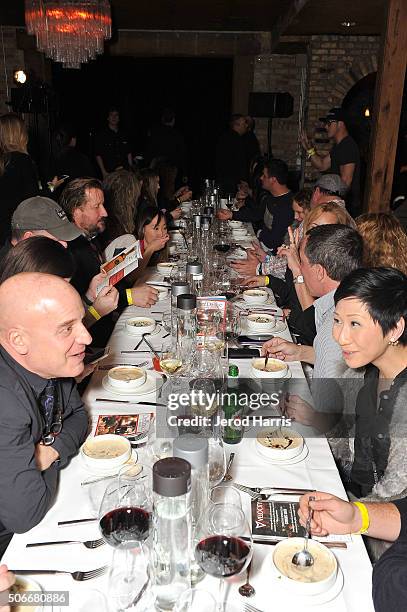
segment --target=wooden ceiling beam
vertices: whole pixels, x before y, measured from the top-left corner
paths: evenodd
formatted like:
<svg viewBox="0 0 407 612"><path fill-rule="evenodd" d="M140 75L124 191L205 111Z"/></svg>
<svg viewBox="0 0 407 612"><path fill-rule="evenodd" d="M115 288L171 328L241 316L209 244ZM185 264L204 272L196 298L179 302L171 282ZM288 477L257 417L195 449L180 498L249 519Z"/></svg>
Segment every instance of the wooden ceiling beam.
<svg viewBox="0 0 407 612"><path fill-rule="evenodd" d="M302 10L309 0L292 0L288 8L277 20L274 26L271 31L270 54L275 48L279 43L281 37L297 16Z"/></svg>
<svg viewBox="0 0 407 612"><path fill-rule="evenodd" d="M370 212L389 211L392 187L403 93L404 79L406 71L407 39L407 0L389 0L385 28L382 35L382 44L381 55L375 91L375 99L373 111L373 126L370 147L370 156L367 174L367 183L365 195L365 208Z"/></svg>

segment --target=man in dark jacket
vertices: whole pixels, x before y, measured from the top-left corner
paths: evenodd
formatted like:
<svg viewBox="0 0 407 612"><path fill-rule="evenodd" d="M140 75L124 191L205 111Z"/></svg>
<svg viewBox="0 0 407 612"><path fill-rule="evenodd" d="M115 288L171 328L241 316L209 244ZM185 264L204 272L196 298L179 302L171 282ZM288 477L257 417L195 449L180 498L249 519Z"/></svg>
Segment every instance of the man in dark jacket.
<svg viewBox="0 0 407 612"><path fill-rule="evenodd" d="M86 436L88 427L88 417L73 378L83 373L85 349L91 342L91 337L82 322L84 309L79 295L67 281L52 275L36 273L23 273L9 278L0 286L0 531L0 558L13 534L26 532L41 521L52 504L57 490L59 472L78 451Z"/></svg>
<svg viewBox="0 0 407 612"><path fill-rule="evenodd" d="M242 115L236 114L231 117L229 130L221 136L217 146L216 155L216 175L221 189L224 194L229 193L234 195L237 191L237 187L240 181L247 181L248 175L248 169L246 157L246 151L243 136L247 131L247 125L246 118Z"/></svg>

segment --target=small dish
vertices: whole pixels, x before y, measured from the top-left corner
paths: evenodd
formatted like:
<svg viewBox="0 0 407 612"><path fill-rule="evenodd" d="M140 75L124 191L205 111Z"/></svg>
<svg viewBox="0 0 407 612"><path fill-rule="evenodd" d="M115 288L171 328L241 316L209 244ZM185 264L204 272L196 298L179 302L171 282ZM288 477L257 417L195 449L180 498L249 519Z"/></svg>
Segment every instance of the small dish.
<svg viewBox="0 0 407 612"><path fill-rule="evenodd" d="M170 274L173 269L177 266L176 262L162 262L157 264L157 270L160 274L165 276L166 275ZM171 245L174 246L176 249L176 245Z"/></svg>
<svg viewBox="0 0 407 612"><path fill-rule="evenodd" d="M142 402L142 397L152 395L162 387L163 383L163 378L160 374L153 371L146 371L146 380L142 385L135 389L128 389L128 390L115 387L112 387L108 376L104 376L102 380L102 385L105 390L115 395L130 397L134 396L140 402ZM152 401L149 396L147 401Z"/></svg>
<svg viewBox="0 0 407 612"><path fill-rule="evenodd" d="M81 455L84 462L90 469L100 471L113 470L126 463L131 458L131 446L129 441L124 437L113 434L104 434L99 436L89 437L81 447Z"/></svg>
<svg viewBox="0 0 407 612"><path fill-rule="evenodd" d="M303 447L301 453L291 458L282 458L278 459L269 457L267 454L260 451L260 445L257 444L257 439L254 439L252 447L254 451L257 456L262 462L266 462L270 464L270 465L283 466L295 465L305 460L309 454L309 450L307 445L304 441Z"/></svg>
<svg viewBox="0 0 407 612"><path fill-rule="evenodd" d="M337 578L338 570L338 563L336 558L332 551L316 540L310 539L308 543L308 549L314 558L314 564L306 568L299 568L292 564L292 556L304 548L304 538L298 537L293 537L282 541L276 544L271 559L271 563L274 570L279 578L281 586L287 589L287 592L299 595L312 596L318 595L327 591L334 586Z"/></svg>
<svg viewBox="0 0 407 612"><path fill-rule="evenodd" d="M303 437L296 431L288 427L283 427L279 428L269 428L260 430L256 437L256 444L259 453L271 459L282 460L287 460L296 457L302 453L304 442Z"/></svg>
<svg viewBox="0 0 407 612"><path fill-rule="evenodd" d="M274 316L270 314L264 313L257 313L255 314L249 314L247 317L247 328L249 331L266 332L270 331L274 329L276 325L276 320Z"/></svg>
<svg viewBox="0 0 407 612"><path fill-rule="evenodd" d="M147 317L132 317L126 321L126 329L134 335L150 334L155 330L156 324L155 320L151 318Z"/></svg>
<svg viewBox="0 0 407 612"><path fill-rule="evenodd" d="M243 292L243 298L247 303L252 304L258 304L267 302L269 295L267 291L260 289L250 289Z"/></svg>
<svg viewBox="0 0 407 612"><path fill-rule="evenodd" d="M265 357L253 359L251 365L252 371L255 376L259 378L281 378L287 375L288 367L286 363L282 360L273 358L269 358L265 370Z"/></svg>
<svg viewBox="0 0 407 612"><path fill-rule="evenodd" d="M109 384L114 388L125 391L133 391L144 384L146 380L146 371L139 367L130 365L128 366L117 366L108 371Z"/></svg>

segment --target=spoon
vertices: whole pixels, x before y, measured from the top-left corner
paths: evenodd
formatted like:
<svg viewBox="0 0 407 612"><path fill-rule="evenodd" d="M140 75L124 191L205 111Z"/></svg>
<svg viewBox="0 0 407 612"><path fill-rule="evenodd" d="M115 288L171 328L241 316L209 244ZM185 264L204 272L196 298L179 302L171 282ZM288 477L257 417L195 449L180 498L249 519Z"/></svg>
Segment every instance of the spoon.
<svg viewBox="0 0 407 612"><path fill-rule="evenodd" d="M227 464L225 476L223 478L222 482L224 481L228 481L232 480L232 476L230 475L230 471L235 457L235 453L231 453L229 457L228 464Z"/></svg>
<svg viewBox="0 0 407 612"><path fill-rule="evenodd" d="M244 597L251 597L255 595L255 589L249 582L250 574L252 566L252 562L251 560L247 568L246 582L244 585L240 586L238 590L240 595Z"/></svg>
<svg viewBox="0 0 407 612"><path fill-rule="evenodd" d="M269 354L267 350L266 352L264 366L265 370L267 367L268 360L269 358Z"/></svg>
<svg viewBox="0 0 407 612"><path fill-rule="evenodd" d="M310 535L310 527L313 514L313 510L309 506L308 511L308 516L305 529L306 529L306 532L304 540L304 548L293 556L292 561L293 564L299 567L311 567L314 563L314 559L312 555L308 550L308 542ZM310 496L308 501L314 501L316 497Z"/></svg>

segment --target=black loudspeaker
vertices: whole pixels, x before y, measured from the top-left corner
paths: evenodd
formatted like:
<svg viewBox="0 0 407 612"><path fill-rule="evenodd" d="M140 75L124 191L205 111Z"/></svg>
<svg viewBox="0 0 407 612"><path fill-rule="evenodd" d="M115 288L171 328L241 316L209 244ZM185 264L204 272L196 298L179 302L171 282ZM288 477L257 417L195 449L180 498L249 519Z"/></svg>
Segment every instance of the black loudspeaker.
<svg viewBox="0 0 407 612"><path fill-rule="evenodd" d="M293 114L294 100L290 93L286 92L269 92L265 93L261 92L251 92L249 95L249 115L255 117L282 118L288 118Z"/></svg>

